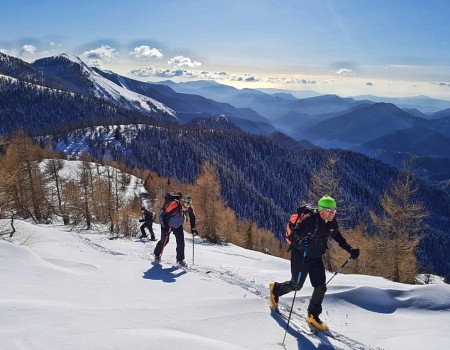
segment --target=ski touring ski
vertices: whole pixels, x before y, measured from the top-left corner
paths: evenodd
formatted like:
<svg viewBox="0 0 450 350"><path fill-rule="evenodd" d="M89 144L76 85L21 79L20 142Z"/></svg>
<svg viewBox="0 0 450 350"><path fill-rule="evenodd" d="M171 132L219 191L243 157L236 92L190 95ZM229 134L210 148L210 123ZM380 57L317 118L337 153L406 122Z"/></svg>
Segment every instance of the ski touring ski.
<svg viewBox="0 0 450 350"><path fill-rule="evenodd" d="M180 269L181 269L185 271L189 271L190 269L190 268L184 261L182 262L178 262L173 266Z"/></svg>
<svg viewBox="0 0 450 350"><path fill-rule="evenodd" d="M293 312L290 318L290 325L299 332L309 335L317 335L320 333L333 337L333 336L330 330L325 331L321 331L313 327L308 325L305 318ZM277 309L270 308L273 310L279 315L287 322L289 319L289 310L280 304Z"/></svg>
<svg viewBox="0 0 450 350"><path fill-rule="evenodd" d="M294 309L292 312L290 320L290 326L298 332L308 336L312 336L324 339L324 337L328 337L333 339L340 343L344 346L349 349L364 350L371 349L367 345L358 342L341 334L330 329L323 331L319 330L312 326L310 327L307 323L306 317L298 312ZM283 318L283 320L287 322L289 318L289 313L290 307L279 302L277 309L270 308Z"/></svg>

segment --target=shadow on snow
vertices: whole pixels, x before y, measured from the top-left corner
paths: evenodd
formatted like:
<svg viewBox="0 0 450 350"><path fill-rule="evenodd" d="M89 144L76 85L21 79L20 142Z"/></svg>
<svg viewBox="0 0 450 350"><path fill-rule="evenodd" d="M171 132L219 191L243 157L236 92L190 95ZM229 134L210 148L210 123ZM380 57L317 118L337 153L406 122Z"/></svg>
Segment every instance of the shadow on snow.
<svg viewBox="0 0 450 350"><path fill-rule="evenodd" d="M144 273L143 278L153 280L160 280L166 283L171 283L175 282L177 278L187 273L186 271L176 266L172 266L167 268L165 268L159 264L155 264L148 270Z"/></svg>
<svg viewBox="0 0 450 350"><path fill-rule="evenodd" d="M296 329L290 326L287 331L289 335L297 339L298 349L304 350L321 349L332 349L334 348L327 338L323 338L325 339L321 339L320 338L321 342L318 346L312 343L308 336L307 336ZM271 315L274 319L284 331L286 330L287 322L275 311L271 309ZM287 349L285 345L281 344L284 336L284 332L280 334L280 341L279 345Z"/></svg>

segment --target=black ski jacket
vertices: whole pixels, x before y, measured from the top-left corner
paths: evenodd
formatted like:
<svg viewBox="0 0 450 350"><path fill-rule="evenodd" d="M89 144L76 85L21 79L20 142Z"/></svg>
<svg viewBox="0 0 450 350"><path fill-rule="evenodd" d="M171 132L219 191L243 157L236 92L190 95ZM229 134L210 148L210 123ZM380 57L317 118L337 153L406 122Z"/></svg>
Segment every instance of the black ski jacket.
<svg viewBox="0 0 450 350"><path fill-rule="evenodd" d="M293 254L303 255L305 248L305 241L302 239L309 235L310 241L306 250L308 257L313 258L319 257L323 255L328 247L327 243L330 237L338 243L340 247L350 253L351 247L339 231L337 222L335 217L332 222L326 222L320 217L319 213L315 213L310 216L304 218L297 229L293 231L291 241L291 249Z"/></svg>
<svg viewBox="0 0 450 350"><path fill-rule="evenodd" d="M151 213L147 210L145 210L143 214L144 214L142 218L138 221L141 222L145 222L147 224L152 224L153 222L153 217L152 213Z"/></svg>

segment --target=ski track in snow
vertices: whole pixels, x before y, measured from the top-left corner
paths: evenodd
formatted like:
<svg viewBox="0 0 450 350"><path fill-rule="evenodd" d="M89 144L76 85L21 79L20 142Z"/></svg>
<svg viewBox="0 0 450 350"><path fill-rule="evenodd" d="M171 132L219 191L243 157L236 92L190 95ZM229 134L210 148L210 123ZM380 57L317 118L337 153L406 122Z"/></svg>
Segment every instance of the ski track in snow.
<svg viewBox="0 0 450 350"><path fill-rule="evenodd" d="M328 332L319 332L313 333L307 325L305 316L297 311L297 308L294 307L292 311L290 322L295 329L303 334L307 334L311 336L317 337L326 342L328 340L325 338L329 337L345 345L344 349L351 349L362 350L366 349L377 350L380 348L373 348L341 334L333 330L329 330ZM284 302L280 302L279 305L280 313L276 313L287 322L288 317L291 306Z"/></svg>
<svg viewBox="0 0 450 350"><path fill-rule="evenodd" d="M327 335L320 332L313 335L306 324L306 318L295 307L293 308L290 323L290 334L296 337L298 331L302 336L319 338L322 342L330 347L337 349L354 349L358 350L371 349L376 350L380 348L374 348L359 342L333 330ZM209 279L216 278L227 283L241 288L251 293L264 299L269 308L269 292L268 287L257 283L253 280L248 280L240 276L229 269L222 267L202 266L193 264L186 269L182 269L183 273L187 272L200 274ZM94 242L87 234L86 236L74 233L74 235L84 244L100 252L111 255L132 256L136 257L136 249L133 247L126 251L121 252L105 247L99 243ZM144 243L144 247L138 257L147 260L151 260L152 253L156 243L151 241L146 242L141 240L128 240L132 243ZM292 307L284 302L278 304L287 311ZM281 314L274 312L283 323L287 322ZM173 270L180 267L172 265ZM163 259L162 264L166 264ZM331 342L336 343L340 344L331 344ZM106 242L106 239L102 240Z"/></svg>

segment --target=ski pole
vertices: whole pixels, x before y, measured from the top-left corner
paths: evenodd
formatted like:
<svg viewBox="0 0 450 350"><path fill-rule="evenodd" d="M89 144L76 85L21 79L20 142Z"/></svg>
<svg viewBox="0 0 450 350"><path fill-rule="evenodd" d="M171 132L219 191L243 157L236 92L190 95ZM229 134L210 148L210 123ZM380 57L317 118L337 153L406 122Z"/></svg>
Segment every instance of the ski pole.
<svg viewBox="0 0 450 350"><path fill-rule="evenodd" d="M282 342L282 346L286 345L284 344L288 329L292 313L296 296L298 288L297 288L296 287L289 315L286 327L283 340ZM307 253L305 248L299 273L298 274L297 283L297 287L300 283L302 272L303 267L305 258Z"/></svg>
<svg viewBox="0 0 450 350"><path fill-rule="evenodd" d="M192 234L193 238L192 241L193 245L192 246L192 265L194 265L194 250L195 240L195 236L193 232Z"/></svg>
<svg viewBox="0 0 450 350"><path fill-rule="evenodd" d="M346 264L350 262L351 258L350 256L334 274L326 283L327 286L328 284L337 274L341 272L346 265Z"/></svg>

